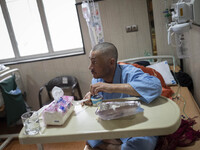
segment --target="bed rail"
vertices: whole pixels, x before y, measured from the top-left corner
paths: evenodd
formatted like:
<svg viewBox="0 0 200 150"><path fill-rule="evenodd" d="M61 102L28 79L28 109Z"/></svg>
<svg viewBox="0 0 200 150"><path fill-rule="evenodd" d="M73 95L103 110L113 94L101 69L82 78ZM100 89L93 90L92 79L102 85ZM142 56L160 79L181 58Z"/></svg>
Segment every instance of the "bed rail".
<svg viewBox="0 0 200 150"><path fill-rule="evenodd" d="M139 57L126 59L120 60L118 62L133 63L139 61L149 61L150 63L151 64L160 62L164 60L170 60L167 62L171 65L173 65L173 72L175 72L175 68L176 64L175 61L175 57L170 55L160 55L156 56L149 56Z"/></svg>

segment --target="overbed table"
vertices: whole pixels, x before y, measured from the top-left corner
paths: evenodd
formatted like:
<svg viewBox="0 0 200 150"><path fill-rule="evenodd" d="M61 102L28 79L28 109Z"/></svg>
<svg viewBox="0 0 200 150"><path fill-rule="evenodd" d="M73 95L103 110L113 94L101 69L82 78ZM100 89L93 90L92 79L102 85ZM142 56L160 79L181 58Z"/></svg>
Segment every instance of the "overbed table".
<svg viewBox="0 0 200 150"><path fill-rule="evenodd" d="M141 106L144 110L144 112L128 117L120 118L122 119L111 120L107 121L99 119L95 112L97 107L81 106L75 106L74 112L71 115L67 120L64 125L60 126L48 126L43 133L44 134L40 134L33 136L29 136L24 134L24 129L23 127L19 135L19 140L21 144L37 144L38 149L43 149L41 144L46 143L51 143L66 142L87 140L96 139L110 139L126 137L148 136L165 135L170 134L177 130L179 126L181 121L180 116L180 110L177 104L171 100L161 96L149 104L141 103ZM122 100L136 100L135 96L130 98L120 99Z"/></svg>

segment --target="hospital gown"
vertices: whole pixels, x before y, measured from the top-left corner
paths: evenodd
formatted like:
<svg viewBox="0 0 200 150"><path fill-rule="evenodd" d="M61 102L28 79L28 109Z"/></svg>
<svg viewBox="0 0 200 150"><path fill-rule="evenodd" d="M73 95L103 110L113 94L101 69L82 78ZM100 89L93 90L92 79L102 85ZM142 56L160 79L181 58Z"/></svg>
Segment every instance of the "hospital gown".
<svg viewBox="0 0 200 150"><path fill-rule="evenodd" d="M140 99L146 103L150 103L152 101L160 95L162 91L162 87L159 79L155 77L145 73L142 70L131 65L119 65L117 64L113 81L113 84L127 83L131 85L141 96ZM157 141L157 137L153 136L149 137L137 137L125 138L121 138L122 143L123 143L121 147L122 150L153 150L155 147ZM127 94L121 93L111 93L99 92L99 94L103 96L104 99L112 99L130 97L132 96ZM88 140L88 144L89 143L91 147L95 147L99 145L101 142L101 140ZM103 79L99 78L97 79L93 78L92 80L92 84L94 84L98 82L105 82Z"/></svg>

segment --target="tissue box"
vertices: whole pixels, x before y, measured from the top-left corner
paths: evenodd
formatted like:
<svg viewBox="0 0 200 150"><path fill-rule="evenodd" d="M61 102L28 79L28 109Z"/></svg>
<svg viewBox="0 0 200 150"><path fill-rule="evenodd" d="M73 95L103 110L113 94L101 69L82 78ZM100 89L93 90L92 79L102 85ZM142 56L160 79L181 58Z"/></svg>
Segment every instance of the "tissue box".
<svg viewBox="0 0 200 150"><path fill-rule="evenodd" d="M59 100L55 101L55 100L47 106L48 107L44 109L43 114L43 118L46 125L62 125L66 121L73 111L74 110L74 106L73 106L72 102L74 99L74 97L72 96L62 96Z"/></svg>

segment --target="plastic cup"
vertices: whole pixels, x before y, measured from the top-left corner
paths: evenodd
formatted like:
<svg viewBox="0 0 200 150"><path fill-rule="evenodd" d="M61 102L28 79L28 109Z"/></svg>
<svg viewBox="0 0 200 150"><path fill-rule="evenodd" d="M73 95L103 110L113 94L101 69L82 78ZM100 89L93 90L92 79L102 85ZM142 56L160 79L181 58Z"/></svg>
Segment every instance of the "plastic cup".
<svg viewBox="0 0 200 150"><path fill-rule="evenodd" d="M93 106L97 106L102 102L103 96L99 95L95 95L91 97L91 99Z"/></svg>
<svg viewBox="0 0 200 150"><path fill-rule="evenodd" d="M32 111L24 113L21 117L23 125L25 129L25 134L30 135L34 135L38 134L40 130L40 126L39 121L38 113L34 111Z"/></svg>

